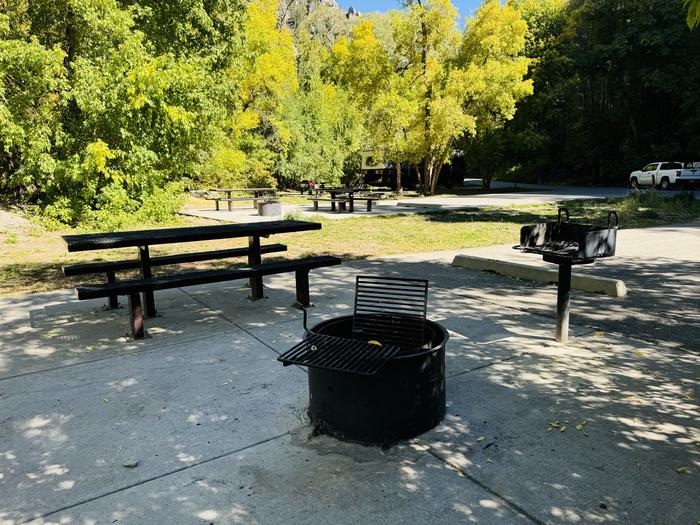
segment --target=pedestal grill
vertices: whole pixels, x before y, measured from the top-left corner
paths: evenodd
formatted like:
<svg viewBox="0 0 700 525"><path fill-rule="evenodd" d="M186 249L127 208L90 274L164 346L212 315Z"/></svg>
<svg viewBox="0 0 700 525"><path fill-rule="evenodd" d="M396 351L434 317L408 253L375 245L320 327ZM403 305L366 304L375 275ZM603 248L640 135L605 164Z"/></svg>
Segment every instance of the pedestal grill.
<svg viewBox="0 0 700 525"><path fill-rule="evenodd" d="M513 247L523 252L541 254L544 261L559 265L557 308L556 340L565 344L568 340L568 334L571 288L571 269L573 265L590 264L599 258L613 256L615 252L617 231L619 223L618 214L613 210L608 211L608 221L606 226L569 223L569 211L564 207L559 207L557 221L521 227L520 244Z"/></svg>
<svg viewBox="0 0 700 525"><path fill-rule="evenodd" d="M309 415L316 430L347 440L377 444L386 444L422 433L433 427L445 416L444 348L449 335L440 325L426 319L428 284L426 280L361 276L356 279L356 291L353 315L335 318L318 324L312 329L308 328L306 309L304 315L305 339L278 358L285 366L294 364L309 367Z"/></svg>

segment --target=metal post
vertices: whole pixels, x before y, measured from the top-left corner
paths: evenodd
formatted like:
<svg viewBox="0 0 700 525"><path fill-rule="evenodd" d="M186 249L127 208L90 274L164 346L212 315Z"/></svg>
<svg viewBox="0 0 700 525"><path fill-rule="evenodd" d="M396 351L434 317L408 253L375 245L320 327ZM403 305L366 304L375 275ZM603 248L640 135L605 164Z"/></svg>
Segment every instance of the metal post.
<svg viewBox="0 0 700 525"><path fill-rule="evenodd" d="M119 308L118 299L118 295L109 295L109 309L115 310ZM115 272L109 270L106 274L108 283L115 283L116 279Z"/></svg>
<svg viewBox="0 0 700 525"><path fill-rule="evenodd" d="M128 301L130 320L130 326L131 336L135 339L140 339L144 338L144 334L143 321L144 317L139 293L128 295Z"/></svg>
<svg viewBox="0 0 700 525"><path fill-rule="evenodd" d="M566 344L568 341L569 319L571 290L571 262L561 262L559 265L558 288L557 295L557 312L556 331L555 338L558 342Z"/></svg>
<svg viewBox="0 0 700 525"><path fill-rule="evenodd" d="M309 270L296 270L295 274L296 276L296 306L310 306L309 277Z"/></svg>
<svg viewBox="0 0 700 525"><path fill-rule="evenodd" d="M248 262L249 265L257 265L261 264L260 236L250 236L249 239ZM263 292L263 280L261 275L249 278L249 285L251 289L251 299L254 300L262 299L264 297Z"/></svg>
<svg viewBox="0 0 700 525"><path fill-rule="evenodd" d="M139 246L139 258L141 270L141 274L144 279L148 279L152 277L150 262L149 250L148 246ZM143 294L145 309L145 314L146 318L150 318L155 317L156 311L153 291L144 291Z"/></svg>

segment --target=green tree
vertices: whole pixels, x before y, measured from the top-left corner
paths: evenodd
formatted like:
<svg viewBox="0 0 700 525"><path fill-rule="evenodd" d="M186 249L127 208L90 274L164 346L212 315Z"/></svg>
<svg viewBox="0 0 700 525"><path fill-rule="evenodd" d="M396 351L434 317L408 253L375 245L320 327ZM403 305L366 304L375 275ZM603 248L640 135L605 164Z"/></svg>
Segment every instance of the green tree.
<svg viewBox="0 0 700 525"><path fill-rule="evenodd" d="M291 131L291 139L287 155L282 163L280 171L281 177L286 185L295 186L302 180L311 180L337 185L346 177L352 175L353 157L358 158L363 143L362 136L361 117L347 92L340 87L320 82L315 82L305 90L299 90L286 106L285 119Z"/></svg>

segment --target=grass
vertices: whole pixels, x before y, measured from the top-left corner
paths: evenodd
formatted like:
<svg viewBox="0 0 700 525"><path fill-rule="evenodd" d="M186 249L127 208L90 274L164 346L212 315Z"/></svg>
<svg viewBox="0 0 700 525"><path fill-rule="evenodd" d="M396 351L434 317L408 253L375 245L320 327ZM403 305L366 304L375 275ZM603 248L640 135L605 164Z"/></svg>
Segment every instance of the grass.
<svg viewBox="0 0 700 525"><path fill-rule="evenodd" d="M267 242L281 242L289 247L284 257L297 257L313 254L334 254L346 260L405 253L451 250L517 242L520 226L556 218L556 204L538 204L486 209L479 211L460 211L382 216L361 216L340 220L316 218L323 225L320 231L280 235ZM106 252L90 252L68 253L60 235L75 232L70 230L55 232L33 227L0 232L0 295L21 294L68 288L91 281L85 278L68 279L62 276L61 265L80 262L131 258L135 255L133 249L110 250ZM570 212L572 220L605 224L608 209L615 208L620 216L620 228L625 229L695 221L700 219L700 202L685 199L642 195L621 199L569 201L566 205ZM191 243L186 247L176 245L152 247L152 255L159 255L243 246L246 240L235 239L228 241L208 241ZM168 225L201 225L215 222L185 216ZM226 261L212 261L188 266L192 268L220 268L232 264ZM100 282L101 276L95 276L94 282Z"/></svg>

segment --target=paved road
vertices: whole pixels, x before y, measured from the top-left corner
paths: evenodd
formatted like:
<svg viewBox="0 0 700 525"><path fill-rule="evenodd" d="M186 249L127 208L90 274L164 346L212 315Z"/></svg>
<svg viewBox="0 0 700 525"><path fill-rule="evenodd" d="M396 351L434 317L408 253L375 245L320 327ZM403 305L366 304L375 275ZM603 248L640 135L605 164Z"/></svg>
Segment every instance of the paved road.
<svg viewBox="0 0 700 525"><path fill-rule="evenodd" d="M536 204L550 202L557 202L580 199L601 198L617 198L626 196L630 190L626 188L604 187L550 186L530 184L518 184L517 188L526 188L531 191L526 192L502 193L488 193L466 196L440 196L420 198L397 202L399 207L412 207L431 206L446 209L455 209L469 207L494 206L503 206L517 204ZM493 182L493 189L513 188L513 183ZM472 185L476 179L466 179L465 184Z"/></svg>

